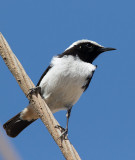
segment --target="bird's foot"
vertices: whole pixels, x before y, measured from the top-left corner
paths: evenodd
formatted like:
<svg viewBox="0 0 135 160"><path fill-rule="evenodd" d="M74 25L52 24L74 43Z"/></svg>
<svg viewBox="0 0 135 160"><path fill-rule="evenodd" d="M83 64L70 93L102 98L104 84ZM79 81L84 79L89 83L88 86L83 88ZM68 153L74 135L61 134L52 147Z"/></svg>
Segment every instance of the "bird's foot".
<svg viewBox="0 0 135 160"><path fill-rule="evenodd" d="M61 125L57 125L54 127L60 129L61 133L61 135L58 139L64 140L68 140L68 129L66 127L66 129L60 126Z"/></svg>
<svg viewBox="0 0 135 160"><path fill-rule="evenodd" d="M38 92L41 96L41 87L38 86L34 88L31 88L26 96L29 97L27 96L32 96L32 94L36 94L37 96Z"/></svg>

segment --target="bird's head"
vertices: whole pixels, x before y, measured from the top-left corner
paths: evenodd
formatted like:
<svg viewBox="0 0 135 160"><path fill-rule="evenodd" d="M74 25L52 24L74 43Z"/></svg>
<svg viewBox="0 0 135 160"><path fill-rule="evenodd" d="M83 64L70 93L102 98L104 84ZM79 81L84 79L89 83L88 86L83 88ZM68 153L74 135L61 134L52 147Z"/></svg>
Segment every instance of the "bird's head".
<svg viewBox="0 0 135 160"><path fill-rule="evenodd" d="M117 50L114 48L109 48L111 47L106 48L93 41L87 40L80 40L75 42L67 48L64 53L64 54L77 56L82 60L86 62L92 63L96 58L99 55L104 52L108 51Z"/></svg>

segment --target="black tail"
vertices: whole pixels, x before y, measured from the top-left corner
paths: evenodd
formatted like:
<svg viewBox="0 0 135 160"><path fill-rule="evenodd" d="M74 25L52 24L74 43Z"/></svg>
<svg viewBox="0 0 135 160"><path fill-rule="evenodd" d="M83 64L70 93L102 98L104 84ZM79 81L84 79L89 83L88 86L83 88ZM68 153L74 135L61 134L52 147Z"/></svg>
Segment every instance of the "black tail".
<svg viewBox="0 0 135 160"><path fill-rule="evenodd" d="M18 113L18 114L6 122L3 126L3 127L6 131L7 135L11 137L15 137L24 129L33 122L36 120L29 121L20 119L20 113Z"/></svg>

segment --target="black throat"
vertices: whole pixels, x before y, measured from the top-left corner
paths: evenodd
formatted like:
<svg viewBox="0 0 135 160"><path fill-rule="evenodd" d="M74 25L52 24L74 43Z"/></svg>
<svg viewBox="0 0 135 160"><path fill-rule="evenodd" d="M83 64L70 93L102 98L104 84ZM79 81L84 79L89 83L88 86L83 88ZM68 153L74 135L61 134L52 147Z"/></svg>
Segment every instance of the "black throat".
<svg viewBox="0 0 135 160"><path fill-rule="evenodd" d="M75 47L64 51L63 53L58 55L59 58L61 58L66 55L71 55L75 57L79 57L82 61L89 63L91 63L92 65L92 63L96 58L99 54L96 52L95 54L94 52L89 54L89 52L88 54L85 50L83 51L82 49L80 53L80 50L79 50Z"/></svg>

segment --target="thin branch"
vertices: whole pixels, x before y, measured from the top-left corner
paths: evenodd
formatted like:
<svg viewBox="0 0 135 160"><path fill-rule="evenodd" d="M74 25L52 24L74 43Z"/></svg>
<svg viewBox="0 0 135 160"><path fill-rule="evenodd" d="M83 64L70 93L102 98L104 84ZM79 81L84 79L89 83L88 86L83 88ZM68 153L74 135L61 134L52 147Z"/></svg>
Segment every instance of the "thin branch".
<svg viewBox="0 0 135 160"><path fill-rule="evenodd" d="M0 156L1 154L0 158L2 156L3 159L8 160L21 160L20 156L17 154L13 146L9 143L8 138L7 140L3 133L3 131L1 127L1 123L0 125Z"/></svg>
<svg viewBox="0 0 135 160"><path fill-rule="evenodd" d="M77 152L70 142L69 140L63 140L61 144L61 140L59 138L61 134L60 130L54 127L57 125L59 125L52 113L45 102L41 97L39 93L36 97L36 95L32 95L32 98L28 97L28 98L32 104L33 107L36 112L39 116L42 121L47 128L49 132L59 147L64 156L67 160L80 160L80 158ZM21 64L15 55L12 51L7 42L1 33L0 34L0 54L2 57L5 63L8 67L11 72L17 81L24 94L27 95L28 92L30 88L34 88L35 86L31 80L26 73Z"/></svg>

